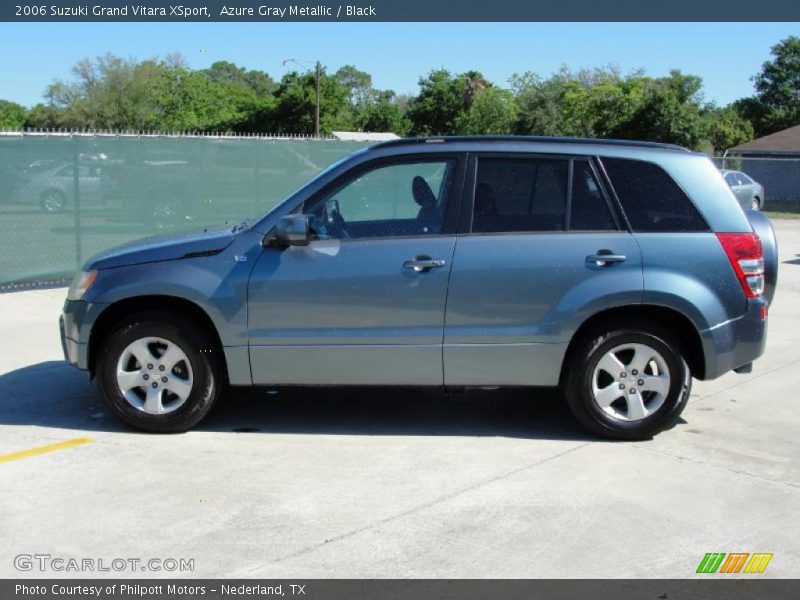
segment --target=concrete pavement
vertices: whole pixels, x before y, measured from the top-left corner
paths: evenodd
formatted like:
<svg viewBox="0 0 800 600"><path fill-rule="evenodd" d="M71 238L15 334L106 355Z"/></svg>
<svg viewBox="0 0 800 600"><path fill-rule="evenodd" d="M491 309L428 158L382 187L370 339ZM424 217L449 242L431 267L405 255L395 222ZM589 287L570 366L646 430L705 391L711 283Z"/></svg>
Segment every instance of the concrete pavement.
<svg viewBox="0 0 800 600"><path fill-rule="evenodd" d="M57 558L194 559L194 571L96 572L88 576L305 577L527 578L532 577L692 577L705 552L770 552L775 555L762 577L796 577L800 546L800 461L798 404L800 374L800 221L776 221L781 252L778 292L771 311L768 350L749 375L729 374L713 382L697 382L680 424L650 441L631 443L600 442L584 436L556 392L486 391L455 399L430 392L375 389L229 393L201 427L183 435L150 435L133 432L110 415L85 375L62 362L56 321L66 289L0 294L0 455L87 436L91 443L0 464L0 577L81 577L87 573L17 571L14 556L46 553Z"/></svg>

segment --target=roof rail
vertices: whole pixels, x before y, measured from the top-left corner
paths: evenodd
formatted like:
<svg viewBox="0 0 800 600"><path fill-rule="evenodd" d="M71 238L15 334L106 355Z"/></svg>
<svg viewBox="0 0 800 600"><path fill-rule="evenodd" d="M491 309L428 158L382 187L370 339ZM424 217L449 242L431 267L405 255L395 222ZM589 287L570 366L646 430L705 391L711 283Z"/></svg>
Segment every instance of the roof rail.
<svg viewBox="0 0 800 600"><path fill-rule="evenodd" d="M626 140L570 137L540 136L487 135L486 135L478 135L474 136L454 136L408 137L376 144L373 148L419 144L438 143L477 142L481 143L490 142L552 143L557 144L593 144L603 146L639 147L676 150L686 152L692 151L678 145L654 142Z"/></svg>

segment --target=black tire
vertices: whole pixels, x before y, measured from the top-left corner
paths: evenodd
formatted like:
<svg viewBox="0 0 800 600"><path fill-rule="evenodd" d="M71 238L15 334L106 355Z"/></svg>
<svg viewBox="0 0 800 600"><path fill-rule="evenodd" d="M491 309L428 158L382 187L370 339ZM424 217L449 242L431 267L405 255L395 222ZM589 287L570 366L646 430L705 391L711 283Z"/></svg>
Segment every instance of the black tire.
<svg viewBox="0 0 800 600"><path fill-rule="evenodd" d="M96 376L100 393L114 414L133 427L146 431L166 433L184 432L199 423L213 407L219 395L222 382L219 351L211 335L192 321L170 313L148 312L134 315L119 325L102 343L97 353ZM131 404L125 397L117 381L116 372L118 361L131 342L148 337L158 337L175 344L183 351L190 363L193 385L185 401L173 411L162 414L149 414Z"/></svg>
<svg viewBox="0 0 800 600"><path fill-rule="evenodd" d="M752 199L750 208L752 209L750 210L761 210L761 201L757 196Z"/></svg>
<svg viewBox="0 0 800 600"><path fill-rule="evenodd" d="M664 328L658 324L642 320L635 320L626 325L619 324L588 332L577 341L568 358L562 383L566 399L577 420L590 433L603 437L624 440L636 440L647 439L674 425L687 403L691 390L691 372L684 358L685 354L679 342ZM628 344L643 344L659 353L664 360L670 377L669 391L664 396L663 403L650 414L638 420L624 420L605 411L593 398L592 384L595 368L600 360L615 348Z"/></svg>
<svg viewBox="0 0 800 600"><path fill-rule="evenodd" d="M57 189L48 189L43 192L40 197L40 206L43 211L50 213L55 213L63 211L67 204L67 198L65 193Z"/></svg>

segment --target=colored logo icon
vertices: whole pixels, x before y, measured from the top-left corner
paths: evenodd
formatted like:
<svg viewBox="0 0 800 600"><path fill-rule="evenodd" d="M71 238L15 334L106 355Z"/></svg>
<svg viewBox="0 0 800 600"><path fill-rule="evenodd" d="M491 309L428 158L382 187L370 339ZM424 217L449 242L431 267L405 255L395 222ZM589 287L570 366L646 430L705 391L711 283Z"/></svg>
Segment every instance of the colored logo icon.
<svg viewBox="0 0 800 600"><path fill-rule="evenodd" d="M697 568L695 573L710 574L736 574L740 573L755 574L763 573L774 555L770 553L706 553Z"/></svg>

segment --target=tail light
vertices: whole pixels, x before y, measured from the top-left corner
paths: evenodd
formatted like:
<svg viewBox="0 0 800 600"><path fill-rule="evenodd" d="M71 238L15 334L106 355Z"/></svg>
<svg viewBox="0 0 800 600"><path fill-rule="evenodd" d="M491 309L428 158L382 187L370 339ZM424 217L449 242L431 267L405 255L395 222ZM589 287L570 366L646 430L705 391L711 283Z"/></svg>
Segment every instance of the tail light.
<svg viewBox="0 0 800 600"><path fill-rule="evenodd" d="M763 252L759 237L754 233L717 233L718 238L734 270L747 298L758 297L764 292L765 276Z"/></svg>

